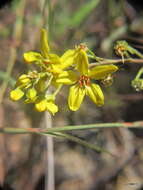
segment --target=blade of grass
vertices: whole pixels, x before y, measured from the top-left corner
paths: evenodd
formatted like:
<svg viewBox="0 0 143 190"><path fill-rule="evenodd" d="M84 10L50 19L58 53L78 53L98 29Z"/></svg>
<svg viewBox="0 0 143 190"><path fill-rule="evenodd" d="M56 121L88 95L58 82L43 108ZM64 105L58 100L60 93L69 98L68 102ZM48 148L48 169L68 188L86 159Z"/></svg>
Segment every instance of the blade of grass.
<svg viewBox="0 0 143 190"><path fill-rule="evenodd" d="M57 28L55 32L56 32L56 36L59 36L65 31L72 27L72 28L77 27L85 20L92 11L92 10L96 8L100 2L100 0L91 0L87 2L80 6L71 16L70 12L69 14L70 10L66 9L61 12L58 16L59 17L55 20L59 20L60 21L56 24L56 28ZM65 6L67 6L66 3L67 2L64 2Z"/></svg>
<svg viewBox="0 0 143 190"><path fill-rule="evenodd" d="M75 27L81 24L82 21L90 14L92 10L96 8L100 1L101 0L91 0L81 6L74 14L69 21L69 25L72 25L70 26Z"/></svg>
<svg viewBox="0 0 143 190"><path fill-rule="evenodd" d="M65 139L67 139L71 141L75 142L92 150L96 151L98 153L102 153L102 152L110 154L112 156L116 156L114 155L110 152L104 148L101 147L97 145L89 143L87 141L80 139L82 138L76 137L74 136L66 133L60 132L55 132L53 133L49 133L50 136L50 134L53 135L55 137L61 137Z"/></svg>

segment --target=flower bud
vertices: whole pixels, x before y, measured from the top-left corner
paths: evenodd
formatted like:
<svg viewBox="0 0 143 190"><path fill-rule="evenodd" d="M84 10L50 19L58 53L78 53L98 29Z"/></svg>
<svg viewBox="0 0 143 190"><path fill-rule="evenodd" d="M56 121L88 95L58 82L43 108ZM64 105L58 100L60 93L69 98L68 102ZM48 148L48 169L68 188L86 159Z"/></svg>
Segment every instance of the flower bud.
<svg viewBox="0 0 143 190"><path fill-rule="evenodd" d="M11 91L10 94L10 98L15 101L19 100L20 99L24 96L24 93L21 89L17 88L16 89Z"/></svg>
<svg viewBox="0 0 143 190"><path fill-rule="evenodd" d="M44 99L40 101L35 104L35 107L37 111L41 112L46 111L47 107L47 101L48 100Z"/></svg>
<svg viewBox="0 0 143 190"><path fill-rule="evenodd" d="M142 91L143 89L143 79L136 79L132 81L131 84L133 88L135 88L136 91Z"/></svg>
<svg viewBox="0 0 143 190"><path fill-rule="evenodd" d="M127 55L128 47L129 46L127 42L125 41L117 41L115 47L114 46L115 52L118 56L124 55Z"/></svg>
<svg viewBox="0 0 143 190"><path fill-rule="evenodd" d="M23 74L18 78L17 84L16 82L16 86L25 85L26 85L31 82L31 81L28 76L29 75Z"/></svg>
<svg viewBox="0 0 143 190"><path fill-rule="evenodd" d="M35 100L36 94L37 96L37 90L36 92L35 88L31 88L31 90L30 88L26 94L27 98L31 100Z"/></svg>

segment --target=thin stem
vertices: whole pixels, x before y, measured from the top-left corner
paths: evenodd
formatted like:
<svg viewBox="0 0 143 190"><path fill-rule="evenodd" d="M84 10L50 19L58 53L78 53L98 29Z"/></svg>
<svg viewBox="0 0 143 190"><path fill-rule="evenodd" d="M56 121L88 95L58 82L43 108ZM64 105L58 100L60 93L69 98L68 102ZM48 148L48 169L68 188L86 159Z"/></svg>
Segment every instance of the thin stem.
<svg viewBox="0 0 143 190"><path fill-rule="evenodd" d="M54 147L53 138L51 137L47 137L46 140L46 144L47 148L46 153L47 153L46 160L46 167L47 165L45 172L45 190L55 190L55 184L54 163ZM49 0L44 0L42 10L43 23L43 27L46 28L47 24L46 21L48 20L45 18L51 19L51 1ZM52 127L52 120L51 116L47 111L45 114L45 125L46 129L42 129L45 130ZM47 92L53 78L53 76L51 76L48 82L46 90L47 90ZM49 31L49 33L48 37L49 36L51 31ZM50 28L48 28L48 30L52 29ZM48 11L48 15L47 13Z"/></svg>
<svg viewBox="0 0 143 190"><path fill-rule="evenodd" d="M143 58L143 55L137 50L133 48L132 48L135 54L136 55L141 58Z"/></svg>
<svg viewBox="0 0 143 190"><path fill-rule="evenodd" d="M56 90L53 95L56 96L59 92L61 89L63 85L60 85Z"/></svg>
<svg viewBox="0 0 143 190"><path fill-rule="evenodd" d="M135 80L139 79L143 72L143 66L138 72L134 80Z"/></svg>
<svg viewBox="0 0 143 190"><path fill-rule="evenodd" d="M65 138L71 141L75 142L91 149L97 152L104 152L110 154L111 156L115 156L114 155L105 149L93 144L91 144L79 138L72 135L70 135L66 133L54 132L55 133L51 133L57 136Z"/></svg>
<svg viewBox="0 0 143 190"><path fill-rule="evenodd" d="M51 84L53 77L53 75L51 75L49 80L47 84L46 90L46 92Z"/></svg>
<svg viewBox="0 0 143 190"><path fill-rule="evenodd" d="M101 65L105 65L116 64L122 63L123 61L122 59L104 59L103 61L92 63L91 62L90 67ZM132 63L139 64L143 64L143 59L139 59L127 58L128 59L124 59L124 64L125 63Z"/></svg>
<svg viewBox="0 0 143 190"><path fill-rule="evenodd" d="M46 163L47 161L46 165L45 180L45 190L54 190L55 188L55 176L54 172L55 174L54 165L54 148L53 137L49 136L46 137L46 143L47 141L46 146L47 146L46 153L47 154L46 157ZM48 113L50 112L45 112L45 121L46 129L42 129L45 130L50 128L51 130L52 126L52 119L50 114Z"/></svg>
<svg viewBox="0 0 143 190"><path fill-rule="evenodd" d="M101 123L85 125L68 126L60 127L56 127L44 129L38 128L10 128L6 127L0 128L0 133L18 134L32 134L30 133L43 134L57 132L69 131L82 130L96 129L96 131L103 128L119 128L117 127L126 128L134 128L143 129L143 121L135 121L137 122L133 122L113 123Z"/></svg>
<svg viewBox="0 0 143 190"><path fill-rule="evenodd" d="M99 57L94 54L94 52L93 52L89 49L86 51L90 53L89 54L88 57L96 60L96 61L100 61L99 62L104 60L104 58Z"/></svg>

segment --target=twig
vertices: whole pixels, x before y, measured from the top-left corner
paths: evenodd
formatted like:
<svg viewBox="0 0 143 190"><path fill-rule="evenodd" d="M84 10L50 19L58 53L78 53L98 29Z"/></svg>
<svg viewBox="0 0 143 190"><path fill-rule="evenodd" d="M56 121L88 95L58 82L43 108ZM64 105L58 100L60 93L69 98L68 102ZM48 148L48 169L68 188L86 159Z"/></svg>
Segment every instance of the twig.
<svg viewBox="0 0 143 190"><path fill-rule="evenodd" d="M90 67L101 65L103 65L116 64L123 63L123 60L121 59L104 59L103 61L92 63L91 62ZM131 58L126 58L128 59L124 59L124 63L132 63L139 64L143 64L143 59L139 59L135 58L137 59Z"/></svg>
<svg viewBox="0 0 143 190"><path fill-rule="evenodd" d="M4 127L0 128L0 133L18 134L33 134L31 133L38 134L46 134L55 132L59 132L77 130L83 130L96 129L96 130L104 128L115 128L119 127L124 128L134 128L143 129L143 121L138 121L134 122L127 122L109 123L101 123L85 125L70 126L60 127L55 127L46 129L36 128L20 128Z"/></svg>
<svg viewBox="0 0 143 190"><path fill-rule="evenodd" d="M112 128L116 127L129 128L142 128L143 130L143 121L139 121L137 122L133 122L115 123L111 123L95 124L89 125L71 126L44 129L38 128L26 128L28 129L20 128L2 128L0 129L0 133L20 134L30 134L30 133L42 135L49 135L55 137L62 137L62 138L70 140L80 144L97 152L105 152L115 157L117 156L115 155L109 151L97 145L92 144L85 141L78 137L65 133L61 132L64 131L74 130L78 129L78 130L98 128ZM49 178L47 178L46 188L48 189L49 185L51 190L55 188L54 179L54 161L53 142L53 138L52 141L50 141L48 140L49 136L47 139L48 141L47 145L48 147L48 164L51 163L51 165L48 165L48 170L45 171L47 171L46 174L49 174L50 172L50 178L49 176L45 176ZM46 121L49 128L50 123L49 122L50 120L46 118ZM52 153L52 157L51 155ZM52 172L52 176L51 174Z"/></svg>

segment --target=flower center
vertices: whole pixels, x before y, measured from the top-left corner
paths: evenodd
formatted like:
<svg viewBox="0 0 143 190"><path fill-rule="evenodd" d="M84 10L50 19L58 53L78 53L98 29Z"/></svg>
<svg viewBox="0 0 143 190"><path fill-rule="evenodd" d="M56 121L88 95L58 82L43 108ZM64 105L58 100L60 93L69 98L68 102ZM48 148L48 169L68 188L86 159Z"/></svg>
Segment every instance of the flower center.
<svg viewBox="0 0 143 190"><path fill-rule="evenodd" d="M78 80L79 83L80 88L81 87L86 86L90 86L90 78L87 76L81 75L83 76L80 76L79 81Z"/></svg>
<svg viewBox="0 0 143 190"><path fill-rule="evenodd" d="M48 65L46 64L50 64L50 61L44 61L43 64Z"/></svg>

